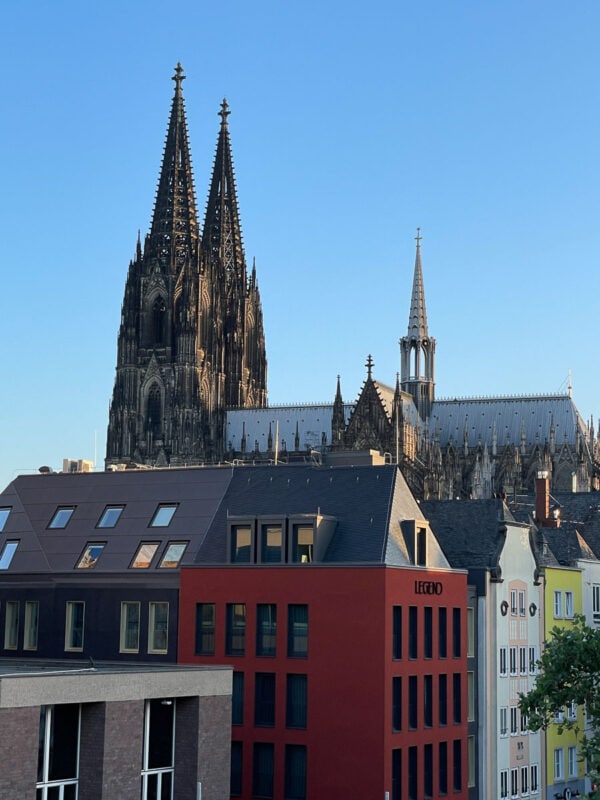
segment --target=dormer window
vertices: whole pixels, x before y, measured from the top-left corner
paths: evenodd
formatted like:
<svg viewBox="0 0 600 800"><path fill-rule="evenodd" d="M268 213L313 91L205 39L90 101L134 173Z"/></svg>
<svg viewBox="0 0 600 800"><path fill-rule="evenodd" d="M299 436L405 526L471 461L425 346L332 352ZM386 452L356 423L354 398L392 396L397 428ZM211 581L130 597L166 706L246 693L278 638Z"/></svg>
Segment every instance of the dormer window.
<svg viewBox="0 0 600 800"><path fill-rule="evenodd" d="M425 527L417 527L415 535L415 551L416 557L415 561L417 566L427 566L427 532Z"/></svg>
<svg viewBox="0 0 600 800"><path fill-rule="evenodd" d="M261 551L260 558L261 562L281 562L283 559L283 530L281 524L275 525L262 525L261 536Z"/></svg>
<svg viewBox="0 0 600 800"><path fill-rule="evenodd" d="M291 551L291 561L295 563L310 563L313 561L314 547L314 527L305 525L295 524L293 528Z"/></svg>
<svg viewBox="0 0 600 800"><path fill-rule="evenodd" d="M249 525L235 525L231 526L231 538L230 561L233 563L250 563L254 561L252 550L252 527Z"/></svg>
<svg viewBox="0 0 600 800"><path fill-rule="evenodd" d="M59 506L52 518L48 526L49 529L65 529L75 509L75 506Z"/></svg>

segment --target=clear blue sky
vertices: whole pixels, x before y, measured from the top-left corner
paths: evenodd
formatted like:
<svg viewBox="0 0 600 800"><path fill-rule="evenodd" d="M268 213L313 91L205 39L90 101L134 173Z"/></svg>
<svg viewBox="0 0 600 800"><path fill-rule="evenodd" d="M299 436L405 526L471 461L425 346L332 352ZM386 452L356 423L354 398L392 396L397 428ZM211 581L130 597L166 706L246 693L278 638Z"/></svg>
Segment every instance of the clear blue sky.
<svg viewBox="0 0 600 800"><path fill-rule="evenodd" d="M430 334L437 338L437 397L565 391L571 369L575 402L586 419L599 414L597 334L600 305L600 101L600 4L595 0L430 1L278 0L160 3L153 0L32 3L4 7L0 56L3 112L0 130L3 188L0 196L2 292L1 316L2 356L0 484L44 464L60 469L63 457L94 458L102 465L124 280L138 233L149 227L173 87L173 67L181 60L187 76L184 87L199 209L204 209L217 134L219 104L225 95L231 106L230 126L247 260L256 259L266 327L270 403L333 400L338 372L345 400L355 399L365 376L364 360L372 353L377 378L392 385L399 367L398 340L407 329L416 229L420 225Z"/></svg>

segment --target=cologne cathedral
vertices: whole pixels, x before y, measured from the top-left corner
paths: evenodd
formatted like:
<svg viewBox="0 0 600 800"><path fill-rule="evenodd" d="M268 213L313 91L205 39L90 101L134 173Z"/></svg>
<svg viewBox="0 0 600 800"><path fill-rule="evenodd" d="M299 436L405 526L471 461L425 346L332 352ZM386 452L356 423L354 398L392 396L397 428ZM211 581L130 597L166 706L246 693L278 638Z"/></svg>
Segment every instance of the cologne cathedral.
<svg viewBox="0 0 600 800"><path fill-rule="evenodd" d="M570 394L437 399L435 395L435 340L428 332L420 237L418 231L407 334L400 339L400 372L393 385L375 379L373 357L367 356L365 381L355 402L344 403L339 376L332 404L267 406L266 359L261 303L255 268L248 274L242 242L228 124L229 108L224 100L219 113L221 121L203 228L199 229L182 89L183 71L179 64L173 77L175 88L151 227L143 245L139 242L127 276L118 341L117 369L108 428L106 466L189 466L210 463L358 463L368 459L399 464L415 496L427 499L482 498L531 490L538 472L547 471L553 491L585 492L600 488L599 449L592 422L585 424Z"/></svg>

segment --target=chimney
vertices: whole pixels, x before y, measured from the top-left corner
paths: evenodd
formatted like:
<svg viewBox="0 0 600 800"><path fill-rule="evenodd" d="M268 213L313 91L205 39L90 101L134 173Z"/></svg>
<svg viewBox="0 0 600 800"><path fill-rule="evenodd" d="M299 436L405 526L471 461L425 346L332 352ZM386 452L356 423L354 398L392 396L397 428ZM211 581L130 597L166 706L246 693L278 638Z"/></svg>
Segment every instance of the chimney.
<svg viewBox="0 0 600 800"><path fill-rule="evenodd" d="M560 526L560 512L558 508L553 509L552 515L550 511L550 483L548 471L544 470L537 473L535 488L535 522L538 526L543 527L555 528Z"/></svg>

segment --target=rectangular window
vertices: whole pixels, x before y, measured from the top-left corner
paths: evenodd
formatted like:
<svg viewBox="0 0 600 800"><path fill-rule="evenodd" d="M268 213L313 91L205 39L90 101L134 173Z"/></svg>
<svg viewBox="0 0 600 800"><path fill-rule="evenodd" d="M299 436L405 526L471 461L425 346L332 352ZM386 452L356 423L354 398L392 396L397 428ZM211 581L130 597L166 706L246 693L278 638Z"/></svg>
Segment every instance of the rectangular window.
<svg viewBox="0 0 600 800"><path fill-rule="evenodd" d="M453 741L453 788L456 793L462 791L462 741L459 739Z"/></svg>
<svg viewBox="0 0 600 800"><path fill-rule="evenodd" d="M294 563L311 563L314 558L314 531L313 526L297 525L293 525L291 561Z"/></svg>
<svg viewBox="0 0 600 800"><path fill-rule="evenodd" d="M515 706L510 706L510 732L511 736L517 735L518 731L518 708Z"/></svg>
<svg viewBox="0 0 600 800"><path fill-rule="evenodd" d="M283 532L281 524L277 525L264 525L261 527L260 560L264 563L274 563L281 562L284 556L283 541Z"/></svg>
<svg viewBox="0 0 600 800"><path fill-rule="evenodd" d="M82 651L84 638L84 616L85 604L81 601L67 601L66 606L65 647L66 651Z"/></svg>
<svg viewBox="0 0 600 800"><path fill-rule="evenodd" d="M213 655L215 651L216 615L215 603L196 603L196 610L195 655Z"/></svg>
<svg viewBox="0 0 600 800"><path fill-rule="evenodd" d="M528 662L529 674L536 674L537 668L537 651L535 646L529 646L528 651Z"/></svg>
<svg viewBox="0 0 600 800"><path fill-rule="evenodd" d="M104 511L97 524L97 528L114 528L116 525L123 511L124 506L107 506Z"/></svg>
<svg viewBox="0 0 600 800"><path fill-rule="evenodd" d="M392 749L392 777L391 786L392 790L391 795L391 800L402 800L402 751L400 748Z"/></svg>
<svg viewBox="0 0 600 800"><path fill-rule="evenodd" d="M426 566L427 562L427 536L425 528L417 528L416 535L416 566Z"/></svg>
<svg viewBox="0 0 600 800"><path fill-rule="evenodd" d="M563 748L554 748L554 780L564 780L564 753Z"/></svg>
<svg viewBox="0 0 600 800"><path fill-rule="evenodd" d="M423 778L424 798L430 798L433 796L433 744L425 744L423 748Z"/></svg>
<svg viewBox="0 0 600 800"><path fill-rule="evenodd" d="M80 707L77 703L51 706L41 706L40 711L37 780L36 785L38 798L75 798L77 794L79 763Z"/></svg>
<svg viewBox="0 0 600 800"><path fill-rule="evenodd" d="M528 666L527 647L519 647L519 673L522 675L526 675L528 671Z"/></svg>
<svg viewBox="0 0 600 800"><path fill-rule="evenodd" d="M230 559L232 563L250 563L255 562L252 545L252 529L250 525L235 525L231 527Z"/></svg>
<svg viewBox="0 0 600 800"><path fill-rule="evenodd" d="M149 605L149 617L148 650L149 653L167 653L168 647L168 625L169 603L165 602L151 602Z"/></svg>
<svg viewBox="0 0 600 800"><path fill-rule="evenodd" d="M240 741L231 741L231 748L230 773L230 795L235 796L241 795L242 791L242 782L243 774L242 770L243 762L243 743Z"/></svg>
<svg viewBox="0 0 600 800"><path fill-rule="evenodd" d="M19 621L19 610L20 605L19 601L6 601L5 624L4 649L17 649L18 645Z"/></svg>
<svg viewBox="0 0 600 800"><path fill-rule="evenodd" d="M261 657L276 656L276 634L277 606L274 604L257 604L256 655Z"/></svg>
<svg viewBox="0 0 600 800"><path fill-rule="evenodd" d="M519 607L519 616L524 617L526 616L526 594L524 590L520 590L518 593Z"/></svg>
<svg viewBox="0 0 600 800"><path fill-rule="evenodd" d="M530 770L530 792L533 794L538 793L539 789L538 774L538 764L532 764Z"/></svg>
<svg viewBox="0 0 600 800"><path fill-rule="evenodd" d="M424 723L424 727L432 727L433 723L433 679L431 675L425 675L423 681L423 693Z"/></svg>
<svg viewBox="0 0 600 800"><path fill-rule="evenodd" d="M159 568L165 569L178 567L186 549L188 542L169 542L166 548L162 558L159 564Z"/></svg>
<svg viewBox="0 0 600 800"><path fill-rule="evenodd" d="M76 565L76 568L81 569L91 569L95 566L107 542L103 542L101 543L88 543L85 548L79 560Z"/></svg>
<svg viewBox="0 0 600 800"><path fill-rule="evenodd" d="M527 795L529 792L529 785L528 781L529 773L529 768L526 766L521 767L521 795Z"/></svg>
<svg viewBox="0 0 600 800"><path fill-rule="evenodd" d="M567 707L567 715L569 720L577 720L578 708L577 704L574 700Z"/></svg>
<svg viewBox="0 0 600 800"><path fill-rule="evenodd" d="M507 647L500 647L499 652L499 672L500 676L507 676Z"/></svg>
<svg viewBox="0 0 600 800"><path fill-rule="evenodd" d="M307 768L306 747L303 745L285 745L285 796L286 800L306 800L306 772Z"/></svg>
<svg viewBox="0 0 600 800"><path fill-rule="evenodd" d="M573 619L574 614L574 608L573 591L565 591L565 618Z"/></svg>
<svg viewBox="0 0 600 800"><path fill-rule="evenodd" d="M53 516L48 525L48 529L65 529L75 509L75 506L59 506Z"/></svg>
<svg viewBox="0 0 600 800"><path fill-rule="evenodd" d="M501 737L506 737L508 734L508 706L504 706L499 708L499 733Z"/></svg>
<svg viewBox="0 0 600 800"><path fill-rule="evenodd" d="M37 650L38 642L39 616L39 603L36 601L25 601L25 608L24 645L24 650Z"/></svg>
<svg viewBox="0 0 600 800"><path fill-rule="evenodd" d="M518 612L517 603L517 590L510 590L510 610L512 616L516 616Z"/></svg>
<svg viewBox="0 0 600 800"><path fill-rule="evenodd" d="M255 693L254 722L255 726L261 726L272 727L275 723L275 673L256 673L255 678Z"/></svg>
<svg viewBox="0 0 600 800"><path fill-rule="evenodd" d="M172 797L174 772L175 714L176 705L174 699L154 699L145 702L144 729L144 737L142 759L142 800L158 800L164 797L168 798Z"/></svg>
<svg viewBox="0 0 600 800"><path fill-rule="evenodd" d="M409 676L408 697L408 719L409 729L416 729L418 726L418 676Z"/></svg>
<svg viewBox="0 0 600 800"><path fill-rule="evenodd" d="M475 717L475 677L473 671L469 671L467 674L468 704L468 721L474 721Z"/></svg>
<svg viewBox="0 0 600 800"><path fill-rule="evenodd" d="M402 730L402 677L397 676L392 678L392 730L396 732Z"/></svg>
<svg viewBox="0 0 600 800"><path fill-rule="evenodd" d="M525 734L528 733L528 719L526 713L521 712L520 715L520 730L521 734Z"/></svg>
<svg viewBox="0 0 600 800"><path fill-rule="evenodd" d="M500 798L508 798L508 770L502 770L500 773Z"/></svg>
<svg viewBox="0 0 600 800"><path fill-rule="evenodd" d="M519 788L519 768L512 768L510 772L511 786L511 798L518 798Z"/></svg>
<svg viewBox="0 0 600 800"><path fill-rule="evenodd" d="M517 662L518 648L515 646L511 646L509 649L509 659L510 675L512 676L517 675Z"/></svg>
<svg viewBox="0 0 600 800"><path fill-rule="evenodd" d="M568 772L569 778L577 777L578 773L578 763L577 746L569 746L568 751Z"/></svg>
<svg viewBox="0 0 600 800"><path fill-rule="evenodd" d="M243 656L245 652L246 609L245 603L228 603L226 606L226 638L225 651L226 655L235 656Z"/></svg>
<svg viewBox="0 0 600 800"><path fill-rule="evenodd" d="M415 659L418 657L418 608L415 606L409 606L409 659Z"/></svg>
<svg viewBox="0 0 600 800"><path fill-rule="evenodd" d="M440 794L446 794L448 790L448 749L447 742L443 741L439 743L438 752L438 786Z"/></svg>
<svg viewBox="0 0 600 800"><path fill-rule="evenodd" d="M120 631L120 652L127 653L137 653L139 649L140 623L140 602L121 602L121 608Z"/></svg>
<svg viewBox="0 0 600 800"><path fill-rule="evenodd" d="M462 702L461 681L462 677L461 673L453 673L453 722L457 724L462 722Z"/></svg>
<svg viewBox="0 0 600 800"><path fill-rule="evenodd" d="M288 657L307 657L308 653L308 606L303 604L288 605L288 644L287 653Z"/></svg>
<svg viewBox="0 0 600 800"><path fill-rule="evenodd" d="M447 725L447 674L440 674L438 678L438 690L439 724L442 725Z"/></svg>
<svg viewBox="0 0 600 800"><path fill-rule="evenodd" d="M291 728L304 729L307 725L307 676L304 674L287 674L286 699L286 727Z"/></svg>
<svg viewBox="0 0 600 800"><path fill-rule="evenodd" d="M600 584L592 584L592 603L593 617L595 621L600 621Z"/></svg>
<svg viewBox="0 0 600 800"><path fill-rule="evenodd" d="M453 657L457 658L461 657L461 608L453 608Z"/></svg>
<svg viewBox="0 0 600 800"><path fill-rule="evenodd" d="M232 698L232 725L244 725L244 697L245 677L243 672L237 671L233 671Z"/></svg>
<svg viewBox="0 0 600 800"><path fill-rule="evenodd" d="M439 658L447 658L447 609L441 606L438 610L438 652Z"/></svg>
<svg viewBox="0 0 600 800"><path fill-rule="evenodd" d="M418 796L418 788L419 782L418 777L418 750L416 746L410 746L408 749L408 796L409 800L417 800Z"/></svg>
<svg viewBox="0 0 600 800"><path fill-rule="evenodd" d="M131 565L131 568L141 569L145 569L149 568L156 552L159 546L159 542L142 542L140 545Z"/></svg>
<svg viewBox="0 0 600 800"><path fill-rule="evenodd" d="M17 549L19 541L7 541L4 546L4 547L0 556L0 570L7 570L10 566L14 555Z"/></svg>
<svg viewBox="0 0 600 800"><path fill-rule="evenodd" d="M476 782L476 770L475 747L475 736L469 736L467 740L468 756L468 787L474 787Z"/></svg>
<svg viewBox="0 0 600 800"><path fill-rule="evenodd" d="M554 591L554 618L562 618L562 591Z"/></svg>
<svg viewBox="0 0 600 800"><path fill-rule="evenodd" d="M177 504L159 504L150 523L150 527L168 527L170 524L177 509Z"/></svg>
<svg viewBox="0 0 600 800"><path fill-rule="evenodd" d="M392 657L396 660L402 659L402 606L393 606L393 628L392 651Z"/></svg>
<svg viewBox="0 0 600 800"><path fill-rule="evenodd" d="M432 629L433 623L432 619L433 613L432 607L424 607L424 658L429 659L433 658L433 633Z"/></svg>
<svg viewBox="0 0 600 800"><path fill-rule="evenodd" d="M8 519L12 507L4 507L0 509L0 532L2 532Z"/></svg>
<svg viewBox="0 0 600 800"><path fill-rule="evenodd" d="M471 607L467 607L467 632L468 636L467 641L467 657L471 658L475 657L475 610Z"/></svg>
<svg viewBox="0 0 600 800"><path fill-rule="evenodd" d="M253 774L252 793L254 797L268 799L273 798L274 770L274 745L271 743L255 743L253 753Z"/></svg>

